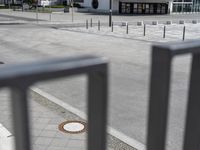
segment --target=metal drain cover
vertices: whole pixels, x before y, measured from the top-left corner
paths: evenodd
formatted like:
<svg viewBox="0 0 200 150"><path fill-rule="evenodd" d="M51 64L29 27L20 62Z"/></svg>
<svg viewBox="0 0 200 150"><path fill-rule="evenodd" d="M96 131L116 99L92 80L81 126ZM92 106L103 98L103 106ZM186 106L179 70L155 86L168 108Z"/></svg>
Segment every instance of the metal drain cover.
<svg viewBox="0 0 200 150"><path fill-rule="evenodd" d="M68 133L75 134L84 132L86 129L86 123L81 121L66 121L62 123L59 125L59 130L63 132Z"/></svg>

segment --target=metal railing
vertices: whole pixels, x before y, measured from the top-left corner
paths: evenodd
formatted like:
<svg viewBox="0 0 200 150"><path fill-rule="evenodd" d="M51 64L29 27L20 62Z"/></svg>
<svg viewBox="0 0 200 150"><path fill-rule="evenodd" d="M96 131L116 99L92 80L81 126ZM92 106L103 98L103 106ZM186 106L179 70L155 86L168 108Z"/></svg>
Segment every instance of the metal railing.
<svg viewBox="0 0 200 150"><path fill-rule="evenodd" d="M199 116L200 112L200 91L199 93L200 85L200 41L195 41L191 42L188 42L172 44L162 45L153 46L152 60L151 71L150 96L149 107L148 130L147 141L147 150L164 150L165 148L166 136L168 113L169 93L170 89L170 80L171 68L172 60L175 56L183 54L192 54L192 64L191 69L190 82L188 96L188 102L186 120L183 150L199 150L200 148L199 139L200 141L200 120Z"/></svg>
<svg viewBox="0 0 200 150"><path fill-rule="evenodd" d="M54 60L42 61L34 63L25 64L8 66L2 67L0 70L0 88L7 87L11 89L12 100L13 120L14 127L15 141L16 150L31 150L30 138L29 121L29 113L27 97L28 88L35 83L41 81L64 77L82 74L86 74L88 77L88 150L106 150L107 109L108 93L108 70L107 72L108 65L107 60L98 57L88 56L83 57L79 57L59 59Z"/></svg>

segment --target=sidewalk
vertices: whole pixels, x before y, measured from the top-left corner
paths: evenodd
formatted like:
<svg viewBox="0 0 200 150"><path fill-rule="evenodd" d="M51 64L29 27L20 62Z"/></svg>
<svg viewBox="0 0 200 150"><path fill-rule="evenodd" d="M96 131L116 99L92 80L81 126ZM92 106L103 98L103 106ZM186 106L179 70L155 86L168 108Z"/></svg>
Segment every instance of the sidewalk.
<svg viewBox="0 0 200 150"><path fill-rule="evenodd" d="M80 121L85 122L84 120L74 114L63 108L53 103L48 99L37 93L30 88L29 108L30 114L30 128L32 144L33 150L87 150L87 132L84 132L75 134L65 133L59 130L59 125L66 121ZM11 112L9 95L7 89L0 92L1 99L0 100L0 112L1 110L0 119L0 148L3 148L3 150L14 150L13 145L14 140L12 124L12 114ZM108 134L108 138L107 142L108 146L107 150L136 150L112 136Z"/></svg>
<svg viewBox="0 0 200 150"><path fill-rule="evenodd" d="M72 114L67 114L68 117L65 118L56 113L55 111L48 108L34 101L34 98L31 98L29 102L30 102L30 108L29 108L31 115L31 123L32 139L33 149L36 150L81 150L85 149L86 133L78 134L65 134L58 130L58 125L64 121L73 119L74 120L78 119L71 115ZM11 114L9 110L9 106L8 95L3 93L5 93L6 92L1 92L1 98L0 111L2 112L0 115L0 121L12 134L13 132L11 126Z"/></svg>

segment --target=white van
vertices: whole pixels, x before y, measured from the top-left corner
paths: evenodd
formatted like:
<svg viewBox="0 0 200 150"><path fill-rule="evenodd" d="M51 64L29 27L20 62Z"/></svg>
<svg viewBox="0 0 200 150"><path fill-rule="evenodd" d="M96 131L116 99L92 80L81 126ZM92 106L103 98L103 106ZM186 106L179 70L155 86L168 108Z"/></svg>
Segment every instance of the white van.
<svg viewBox="0 0 200 150"><path fill-rule="evenodd" d="M44 6L42 7L49 6L50 6L50 2L51 4L50 0L39 0L38 3L39 6Z"/></svg>

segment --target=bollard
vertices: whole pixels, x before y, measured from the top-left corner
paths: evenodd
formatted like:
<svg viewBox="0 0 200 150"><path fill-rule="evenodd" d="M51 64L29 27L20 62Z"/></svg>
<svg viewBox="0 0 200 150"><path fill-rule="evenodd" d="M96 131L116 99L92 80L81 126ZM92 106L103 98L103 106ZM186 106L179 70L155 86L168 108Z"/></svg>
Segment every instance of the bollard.
<svg viewBox="0 0 200 150"><path fill-rule="evenodd" d="M100 21L98 21L98 29L100 32Z"/></svg>
<svg viewBox="0 0 200 150"><path fill-rule="evenodd" d="M128 34L128 21L126 24L126 34Z"/></svg>
<svg viewBox="0 0 200 150"><path fill-rule="evenodd" d="M182 39L184 42L185 38L185 25L183 28L183 39Z"/></svg>
<svg viewBox="0 0 200 150"><path fill-rule="evenodd" d="M166 26L164 26L163 34L163 38L165 38L166 28Z"/></svg>
<svg viewBox="0 0 200 150"><path fill-rule="evenodd" d="M143 34L145 37L146 33L146 24L144 24L144 29Z"/></svg>
<svg viewBox="0 0 200 150"><path fill-rule="evenodd" d="M113 25L114 23L112 21L111 32L113 32Z"/></svg>
<svg viewBox="0 0 200 150"><path fill-rule="evenodd" d="M139 21L138 23L137 21L137 26L143 26L143 21Z"/></svg>
<svg viewBox="0 0 200 150"><path fill-rule="evenodd" d="M152 25L158 25L158 21L152 21Z"/></svg>
<svg viewBox="0 0 200 150"><path fill-rule="evenodd" d="M86 29L88 29L88 20L86 20Z"/></svg>
<svg viewBox="0 0 200 150"><path fill-rule="evenodd" d="M36 20L38 24L38 7L37 5L36 12Z"/></svg>
<svg viewBox="0 0 200 150"><path fill-rule="evenodd" d="M185 24L185 21L183 20L179 20L179 24Z"/></svg>
<svg viewBox="0 0 200 150"><path fill-rule="evenodd" d="M90 23L90 27L92 27L92 19L91 17Z"/></svg>
<svg viewBox="0 0 200 150"><path fill-rule="evenodd" d="M52 14L50 10L49 16L49 20L52 21Z"/></svg>
<svg viewBox="0 0 200 150"><path fill-rule="evenodd" d="M172 23L172 21L166 21L167 26L168 25L171 25Z"/></svg>
<svg viewBox="0 0 200 150"><path fill-rule="evenodd" d="M198 22L198 20L192 20L193 25L194 24L197 24Z"/></svg>

